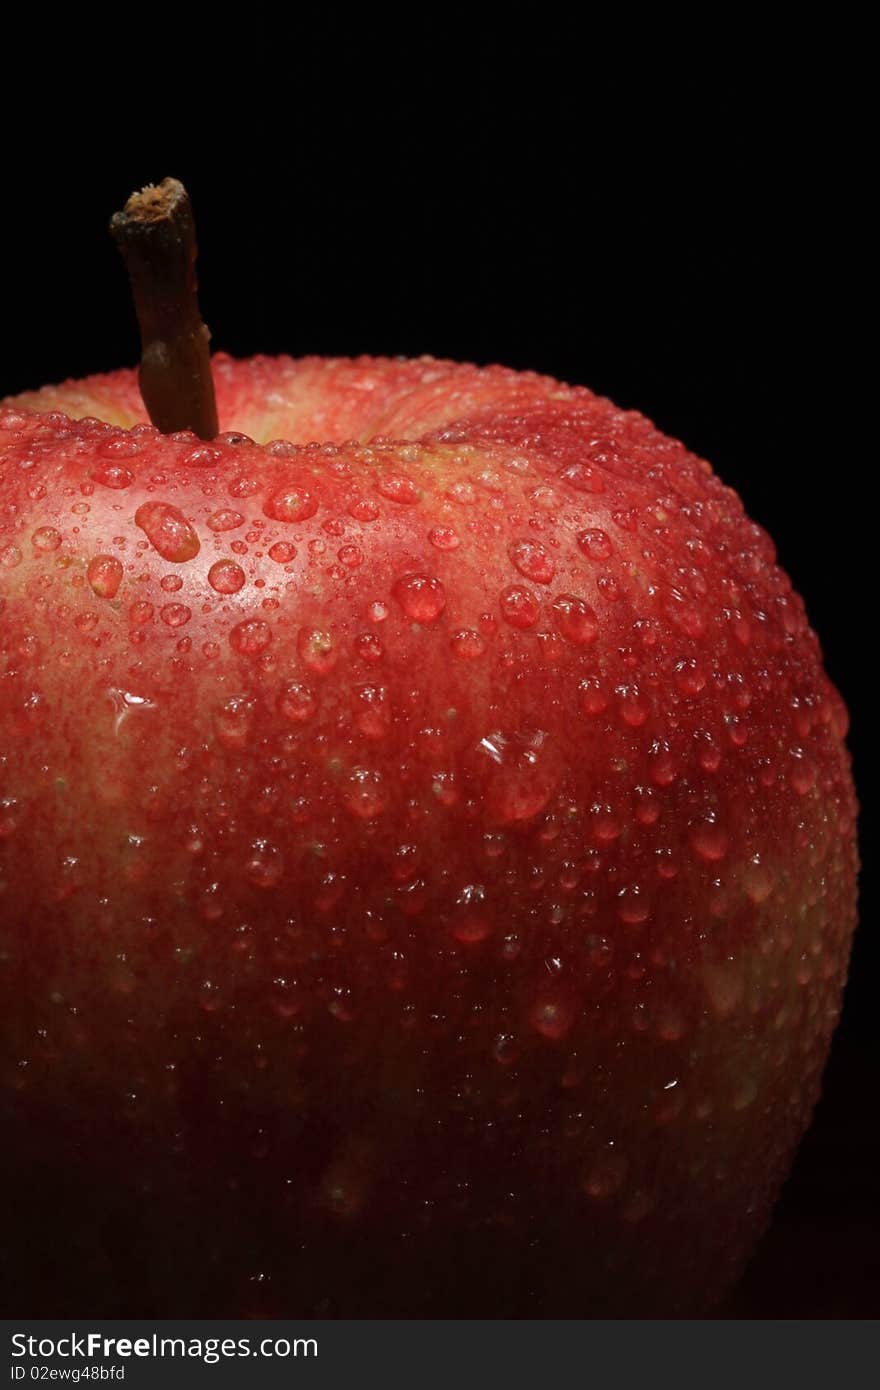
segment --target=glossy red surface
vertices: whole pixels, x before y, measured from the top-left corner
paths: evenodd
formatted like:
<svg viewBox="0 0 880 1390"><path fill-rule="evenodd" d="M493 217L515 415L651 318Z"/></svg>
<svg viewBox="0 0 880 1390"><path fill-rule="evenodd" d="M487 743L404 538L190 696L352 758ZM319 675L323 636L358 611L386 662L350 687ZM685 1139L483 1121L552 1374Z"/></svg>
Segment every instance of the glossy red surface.
<svg viewBox="0 0 880 1390"><path fill-rule="evenodd" d="M842 703L822 671L819 646L769 540L707 466L639 415L541 377L430 361L215 360L221 426L230 433L209 444L140 425L134 375L126 371L22 398L0 413L2 640L0 811L5 1013L14 1045L1 1081L15 1124L14 1175L31 1225L37 1189L44 1224L19 1282L47 1313L576 1316L698 1313L729 1290L763 1226L812 1107L839 1004L855 915L854 805ZM112 425L23 409L104 416ZM52 1229L64 1231L64 1259L50 1249Z"/></svg>

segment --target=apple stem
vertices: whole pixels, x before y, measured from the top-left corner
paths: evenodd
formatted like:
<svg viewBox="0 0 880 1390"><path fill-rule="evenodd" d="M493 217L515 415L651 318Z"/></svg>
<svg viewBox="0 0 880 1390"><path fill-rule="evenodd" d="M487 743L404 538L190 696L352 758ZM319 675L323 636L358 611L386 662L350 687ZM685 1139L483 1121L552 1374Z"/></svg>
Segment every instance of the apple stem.
<svg viewBox="0 0 880 1390"><path fill-rule="evenodd" d="M189 429L203 439L212 439L219 431L209 348L210 333L201 318L197 298L195 227L190 201L183 184L168 177L157 186L149 185L129 198L122 212L115 213L109 227L123 258L129 276L142 342L139 386L152 423L165 434Z"/></svg>

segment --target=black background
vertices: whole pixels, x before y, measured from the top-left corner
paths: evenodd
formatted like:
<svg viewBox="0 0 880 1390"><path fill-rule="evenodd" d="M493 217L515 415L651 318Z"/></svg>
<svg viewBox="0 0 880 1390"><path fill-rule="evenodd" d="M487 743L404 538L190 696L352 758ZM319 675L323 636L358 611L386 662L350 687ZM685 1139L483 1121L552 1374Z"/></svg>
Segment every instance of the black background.
<svg viewBox="0 0 880 1390"><path fill-rule="evenodd" d="M394 27L369 18L357 30L339 17L279 20L252 5L194 37L179 33L180 16L145 11L98 35L57 32L7 44L7 72L20 54L22 87L4 86L3 350L0 395L137 360L137 338L122 268L105 225L133 188L173 173L189 186L200 230L201 301L216 346L232 352L424 353L531 368L591 387L643 412L711 462L771 534L821 636L829 671L848 701L863 813L863 857L870 872L874 825L867 766L877 684L870 675L877 621L867 465L874 444L856 376L867 264L862 237L864 167L854 143L861 121L857 35L804 29L770 43L767 32L707 34L640 36L634 13L614 35L592 25L545 30L534 14L527 27L402 13ZM880 1311L876 1176L880 1162L874 1114L879 1060L872 989L879 956L873 929L874 877L863 875L863 922L823 1100L768 1235L731 1310L731 1316L854 1317Z"/></svg>

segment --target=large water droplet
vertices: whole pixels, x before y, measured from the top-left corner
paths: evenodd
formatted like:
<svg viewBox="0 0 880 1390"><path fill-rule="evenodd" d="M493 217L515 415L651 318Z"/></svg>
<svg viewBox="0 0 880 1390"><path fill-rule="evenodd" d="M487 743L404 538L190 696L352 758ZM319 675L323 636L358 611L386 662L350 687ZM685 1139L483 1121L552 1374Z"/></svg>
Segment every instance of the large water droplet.
<svg viewBox="0 0 880 1390"><path fill-rule="evenodd" d="M277 697L276 708L283 718L296 725L308 722L316 714L317 702L313 693L305 683L292 681L283 686Z"/></svg>
<svg viewBox="0 0 880 1390"><path fill-rule="evenodd" d="M450 640L450 644L453 656L458 660L467 661L479 658L486 651L486 642L479 632L474 629L461 629L453 634Z"/></svg>
<svg viewBox="0 0 880 1390"><path fill-rule="evenodd" d="M578 689L581 708L584 713L593 717L603 713L608 707L608 698L598 677L587 677L580 681Z"/></svg>
<svg viewBox="0 0 880 1390"><path fill-rule="evenodd" d="M511 543L508 549L509 556L516 569L525 577L539 584L549 584L555 576L556 568L555 563L548 549L542 542L531 539L522 539Z"/></svg>
<svg viewBox="0 0 880 1390"><path fill-rule="evenodd" d="M542 999L537 1002L531 1013L531 1021L536 1031L551 1041L559 1041L567 1035L574 1021L573 1011L568 1003L562 1000Z"/></svg>
<svg viewBox="0 0 880 1390"><path fill-rule="evenodd" d="M297 523L308 519L315 515L318 509L318 501L304 486L292 484L272 494L265 503L263 509L265 515L277 521L288 523Z"/></svg>
<svg viewBox="0 0 880 1390"><path fill-rule="evenodd" d="M683 659L675 665L675 682L680 693L687 697L694 697L700 694L706 685L706 676L694 659Z"/></svg>
<svg viewBox="0 0 880 1390"><path fill-rule="evenodd" d="M438 549L444 551L452 551L460 546L460 541L454 529L448 526L438 526L431 529L428 534L429 541Z"/></svg>
<svg viewBox="0 0 880 1390"><path fill-rule="evenodd" d="M328 631L312 627L302 627L297 635L297 649L299 657L310 670L319 675L324 675L332 670L338 660L338 652L332 636Z"/></svg>
<svg viewBox="0 0 880 1390"><path fill-rule="evenodd" d="M446 605L445 587L439 579L421 574L406 574L396 580L392 589L393 596L405 614L411 621L422 624L429 624L437 620L444 610Z"/></svg>
<svg viewBox="0 0 880 1390"><path fill-rule="evenodd" d="M21 817L22 806L17 798L11 797L0 798L0 839L9 838L17 830Z"/></svg>
<svg viewBox="0 0 880 1390"><path fill-rule="evenodd" d="M274 888L280 882L284 869L284 862L280 849L266 839L258 839L253 843L244 867L247 878L254 886L264 890Z"/></svg>
<svg viewBox="0 0 880 1390"><path fill-rule="evenodd" d="M767 865L761 859L760 855L755 854L746 866L743 875L744 888L747 896L755 905L759 905L766 901L773 891L775 880L773 873Z"/></svg>
<svg viewBox="0 0 880 1390"><path fill-rule="evenodd" d="M287 564L296 558L297 552L296 548L292 543L279 541L275 543L269 548L268 553L269 557L273 562L281 564Z"/></svg>
<svg viewBox="0 0 880 1390"><path fill-rule="evenodd" d="M246 696L236 696L228 699L215 709L213 719L215 731L219 742L225 747L237 750L244 748L250 739L254 721L255 705L253 700Z"/></svg>
<svg viewBox="0 0 880 1390"><path fill-rule="evenodd" d="M184 467L205 468L222 463L224 455L220 449L207 445L201 444L183 453L180 462Z"/></svg>
<svg viewBox="0 0 880 1390"><path fill-rule="evenodd" d="M607 560L613 552L613 545L606 532L597 528L591 528L580 532L577 536L578 545L583 553L592 560L597 561Z"/></svg>
<svg viewBox="0 0 880 1390"><path fill-rule="evenodd" d="M519 1056L519 1048L514 1034L503 1032L496 1035L492 1048L492 1053L496 1061L503 1066L511 1065L517 1061Z"/></svg>
<svg viewBox="0 0 880 1390"><path fill-rule="evenodd" d="M356 726L365 737L372 740L380 740L385 737L391 726L391 712L387 689L383 685L363 684L355 687L352 701Z"/></svg>
<svg viewBox="0 0 880 1390"><path fill-rule="evenodd" d="M131 622L137 626L142 626L149 622L153 619L155 611L153 604L147 601L139 600L131 604L129 611L129 618Z"/></svg>
<svg viewBox="0 0 880 1390"><path fill-rule="evenodd" d="M230 644L237 653L244 655L257 655L266 650L272 639L272 630L265 621L258 619L246 619L232 628L229 637Z"/></svg>
<svg viewBox="0 0 880 1390"><path fill-rule="evenodd" d="M377 491L385 498L392 502L403 505L414 505L420 501L420 492L417 486L408 476L400 474L389 474L379 479L376 484Z"/></svg>
<svg viewBox="0 0 880 1390"><path fill-rule="evenodd" d="M375 770L364 768L356 768L351 773L344 794L345 805L358 819L371 820L381 815L388 805L388 796L382 774Z"/></svg>
<svg viewBox="0 0 880 1390"><path fill-rule="evenodd" d="M218 593L224 595L230 595L239 591L246 582L243 569L234 561L227 559L221 559L212 565L208 574L208 581L211 587Z"/></svg>
<svg viewBox="0 0 880 1390"><path fill-rule="evenodd" d="M91 478L96 482L112 490L123 490L130 486L134 479L134 474L126 465L112 464L100 465L92 471Z"/></svg>
<svg viewBox="0 0 880 1390"><path fill-rule="evenodd" d="M164 605L160 611L160 619L168 626L174 628L184 626L192 616L190 608L183 604L173 603Z"/></svg>
<svg viewBox="0 0 880 1390"><path fill-rule="evenodd" d="M368 523L376 520L380 513L379 507L371 499L356 495L350 502L348 506L349 515L362 523Z"/></svg>
<svg viewBox="0 0 880 1390"><path fill-rule="evenodd" d="M561 594L554 599L552 607L557 628L564 639L575 645L587 645L595 641L599 628L598 619L592 607L582 598L567 594Z"/></svg>
<svg viewBox="0 0 880 1390"><path fill-rule="evenodd" d="M107 599L112 599L116 594L120 586L123 576L123 566L117 558L109 555L102 554L94 557L89 564L87 571L87 579L96 596Z"/></svg>
<svg viewBox="0 0 880 1390"><path fill-rule="evenodd" d="M40 552L51 552L57 550L62 542L62 537L56 528L46 526L35 529L30 541L35 551Z"/></svg>
<svg viewBox="0 0 880 1390"><path fill-rule="evenodd" d="M488 805L493 818L502 824L510 824L531 819L546 807L555 789L557 781L557 768L550 756L548 737L544 731L537 730L527 733L509 734L495 730L481 740L477 750L481 760L481 769L486 781Z"/></svg>
<svg viewBox="0 0 880 1390"><path fill-rule="evenodd" d="M224 508L213 512L207 519L207 527L217 533L221 533L236 529L244 524L244 517L239 512Z"/></svg>
<svg viewBox="0 0 880 1390"><path fill-rule="evenodd" d="M22 561L22 553L20 549L13 544L7 544L0 547L0 565L4 568L11 569L17 567Z"/></svg>
<svg viewBox="0 0 880 1390"><path fill-rule="evenodd" d="M582 463L575 463L564 469L559 478L577 491L586 493L599 494L605 491L605 485L600 471Z"/></svg>
<svg viewBox="0 0 880 1390"><path fill-rule="evenodd" d="M364 556L362 549L358 546L353 544L349 544L341 547L337 554L337 558L340 564L351 570L359 568L363 562Z"/></svg>
<svg viewBox="0 0 880 1390"><path fill-rule="evenodd" d="M518 629L526 629L535 625L540 617L540 604L530 590L520 585L510 585L500 592L499 603L502 616L509 625Z"/></svg>
<svg viewBox="0 0 880 1390"><path fill-rule="evenodd" d="M713 816L709 816L704 820L691 827L690 836L691 842L696 852L703 861L712 863L721 861L726 855L728 850L728 837L726 831L719 825Z"/></svg>
<svg viewBox="0 0 880 1390"><path fill-rule="evenodd" d="M485 887L481 884L467 884L457 896L455 910L450 925L451 935L462 944L475 944L483 941L491 934L492 923L488 907Z"/></svg>
<svg viewBox="0 0 880 1390"><path fill-rule="evenodd" d="M181 511L169 503L161 502L149 502L142 505L135 514L135 524L143 530L154 549L167 561L174 563L184 563L193 559L200 551L200 542L195 531Z"/></svg>

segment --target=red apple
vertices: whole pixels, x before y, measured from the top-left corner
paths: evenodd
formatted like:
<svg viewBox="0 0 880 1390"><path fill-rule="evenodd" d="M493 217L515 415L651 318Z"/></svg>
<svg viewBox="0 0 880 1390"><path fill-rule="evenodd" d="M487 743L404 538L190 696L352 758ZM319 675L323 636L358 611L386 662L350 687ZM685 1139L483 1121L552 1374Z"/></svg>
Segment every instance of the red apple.
<svg viewBox="0 0 880 1390"><path fill-rule="evenodd" d="M683 1315L710 1309L734 1282L765 1222L813 1105L841 997L855 915L855 808L841 700L823 673L818 643L768 538L709 467L638 414L539 375L435 361L214 358L221 436L209 443L149 426L130 370L21 396L0 412L0 638L0 873L3 907L4 1096L15 1122L4 1143L18 1186L12 1313L516 1316Z"/></svg>

